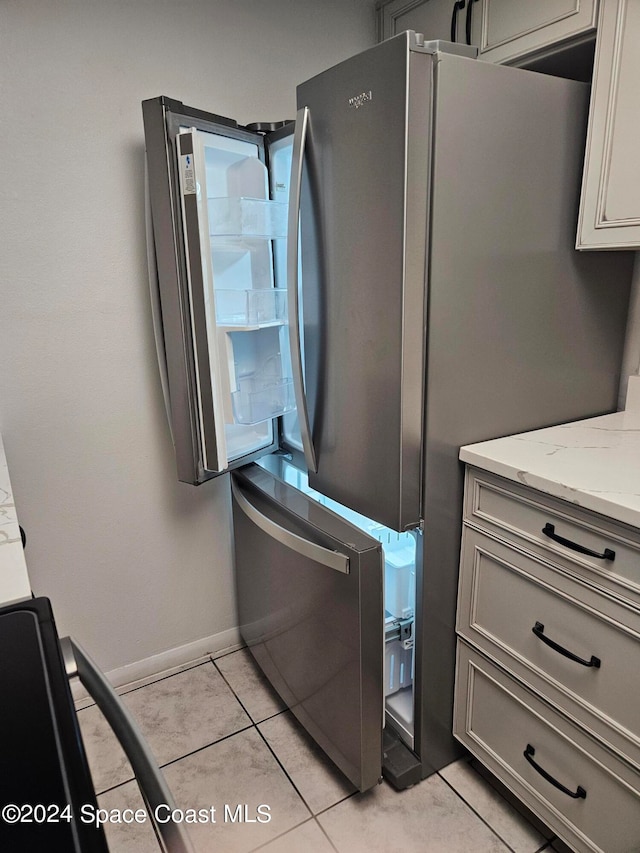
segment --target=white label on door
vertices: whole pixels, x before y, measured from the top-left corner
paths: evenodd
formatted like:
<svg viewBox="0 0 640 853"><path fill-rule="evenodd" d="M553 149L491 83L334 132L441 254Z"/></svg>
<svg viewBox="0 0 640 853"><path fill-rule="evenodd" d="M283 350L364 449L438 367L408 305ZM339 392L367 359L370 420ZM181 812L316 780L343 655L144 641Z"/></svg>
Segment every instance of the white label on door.
<svg viewBox="0 0 640 853"><path fill-rule="evenodd" d="M196 183L194 169L193 154L187 154L182 156L183 182L183 195L196 194Z"/></svg>

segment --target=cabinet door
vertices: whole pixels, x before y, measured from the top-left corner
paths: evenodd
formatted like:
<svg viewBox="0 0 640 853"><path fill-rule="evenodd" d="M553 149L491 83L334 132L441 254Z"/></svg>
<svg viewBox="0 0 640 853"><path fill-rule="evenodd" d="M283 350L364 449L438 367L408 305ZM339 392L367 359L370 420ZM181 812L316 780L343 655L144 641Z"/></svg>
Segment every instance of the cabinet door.
<svg viewBox="0 0 640 853"><path fill-rule="evenodd" d="M640 248L640 163L637 156L637 124L640 111L640 53L637 48L640 31L640 3L625 0L603 0L599 24L578 229L576 246L580 249Z"/></svg>
<svg viewBox="0 0 640 853"><path fill-rule="evenodd" d="M519 64L520 60L535 54L547 52L564 43L590 37L596 26L597 0L536 0L535 4L529 0L482 0L482 33L479 47L481 59L503 64Z"/></svg>
<svg viewBox="0 0 640 853"><path fill-rule="evenodd" d="M383 3L378 10L378 35L380 41L393 36L405 30L410 29L422 33L428 41L439 39L450 41L451 37L452 17L454 13L454 0L390 0L390 2ZM458 14L457 31L457 41L464 42L465 10L460 10Z"/></svg>

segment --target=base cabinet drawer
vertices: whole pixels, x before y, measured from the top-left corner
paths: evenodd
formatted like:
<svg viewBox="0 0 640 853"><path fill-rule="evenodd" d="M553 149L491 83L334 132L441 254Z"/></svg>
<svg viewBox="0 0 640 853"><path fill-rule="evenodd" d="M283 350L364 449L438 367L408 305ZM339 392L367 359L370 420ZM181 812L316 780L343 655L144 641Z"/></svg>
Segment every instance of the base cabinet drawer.
<svg viewBox="0 0 640 853"><path fill-rule="evenodd" d="M458 739L564 840L579 853L636 853L640 848L640 775L576 726L476 651L459 640L454 717L454 733Z"/></svg>
<svg viewBox="0 0 640 853"><path fill-rule="evenodd" d="M595 585L629 601L636 607L640 607L640 538L637 531L591 512L491 474L468 467L464 503L464 520L467 524L484 529L561 567Z"/></svg>
<svg viewBox="0 0 640 853"><path fill-rule="evenodd" d="M463 536L457 629L460 635L500 664L565 713L587 727L640 768L640 679L637 674L640 657L640 612L555 569L550 565L465 526Z"/></svg>

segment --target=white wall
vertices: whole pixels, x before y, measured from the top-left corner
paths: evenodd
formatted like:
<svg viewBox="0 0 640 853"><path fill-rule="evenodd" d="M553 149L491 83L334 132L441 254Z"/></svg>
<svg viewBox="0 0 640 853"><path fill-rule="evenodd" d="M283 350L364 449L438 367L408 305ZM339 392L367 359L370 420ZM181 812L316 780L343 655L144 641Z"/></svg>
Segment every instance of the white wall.
<svg viewBox="0 0 640 853"><path fill-rule="evenodd" d="M631 375L640 375L640 252L636 252L632 281L628 321L626 333L625 347L620 388L619 408L624 409L628 378Z"/></svg>
<svg viewBox="0 0 640 853"><path fill-rule="evenodd" d="M143 203L143 137L140 101L161 93L244 122L293 117L295 84L375 42L373 0L22 0L4 0L0 6L0 196L0 421L20 518L28 536L27 559L34 591L52 599L60 634L72 633L107 671L215 635L219 644L236 635L226 477L195 488L177 482L156 364L147 288Z"/></svg>

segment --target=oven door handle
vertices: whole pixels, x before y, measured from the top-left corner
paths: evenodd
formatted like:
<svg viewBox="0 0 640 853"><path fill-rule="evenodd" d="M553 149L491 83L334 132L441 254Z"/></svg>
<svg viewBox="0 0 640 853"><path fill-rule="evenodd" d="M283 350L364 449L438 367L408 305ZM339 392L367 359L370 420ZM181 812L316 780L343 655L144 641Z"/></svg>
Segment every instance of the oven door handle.
<svg viewBox="0 0 640 853"><path fill-rule="evenodd" d="M121 745L132 767L158 840L165 853L194 853L194 849L182 824L171 821L159 823L156 817L156 808L165 804L171 813L176 807L172 794L153 755L133 718L101 670L82 648L70 636L59 639L68 679L77 676L106 719Z"/></svg>

